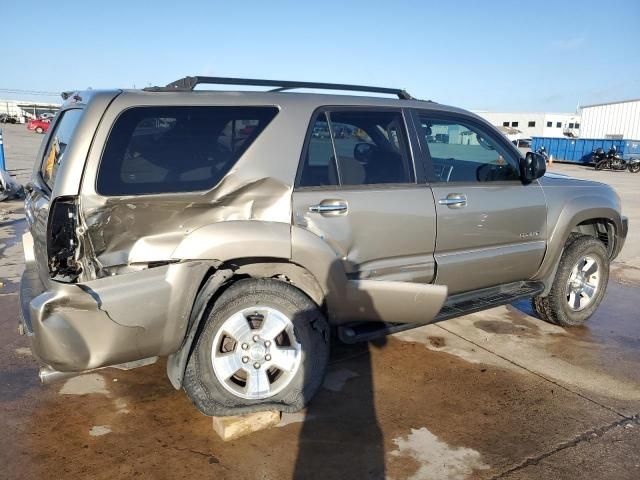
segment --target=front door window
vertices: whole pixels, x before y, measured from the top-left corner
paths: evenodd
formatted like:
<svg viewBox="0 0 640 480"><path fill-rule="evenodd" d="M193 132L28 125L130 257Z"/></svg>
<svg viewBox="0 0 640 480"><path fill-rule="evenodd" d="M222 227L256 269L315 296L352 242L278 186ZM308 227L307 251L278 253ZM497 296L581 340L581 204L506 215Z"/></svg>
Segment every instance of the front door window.
<svg viewBox="0 0 640 480"><path fill-rule="evenodd" d="M434 181L441 182L458 182L479 183L497 181L514 181L519 180L519 174L514 161L501 145L487 135L482 133L478 128L461 122L435 119L420 115L420 133L428 147L433 168Z"/></svg>

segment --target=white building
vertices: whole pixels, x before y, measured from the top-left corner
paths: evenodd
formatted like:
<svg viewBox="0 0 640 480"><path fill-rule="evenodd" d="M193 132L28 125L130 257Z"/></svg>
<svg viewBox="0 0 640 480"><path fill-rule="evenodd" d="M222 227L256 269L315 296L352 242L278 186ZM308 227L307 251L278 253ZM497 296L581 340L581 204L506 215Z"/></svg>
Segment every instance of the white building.
<svg viewBox="0 0 640 480"><path fill-rule="evenodd" d="M610 139L625 139L640 140L640 99L634 99L625 101L581 106L582 123L581 128L581 137L585 138Z"/></svg>
<svg viewBox="0 0 640 480"><path fill-rule="evenodd" d="M507 129L510 133L514 129L521 133L511 133L506 135L512 140L523 138L540 137L562 137L566 136L577 137L581 134L581 119L579 114L573 113L545 113L523 112L497 112L475 111L476 114L484 118L496 127Z"/></svg>
<svg viewBox="0 0 640 480"><path fill-rule="evenodd" d="M0 114L8 114L16 117L21 121L37 117L43 113L55 113L60 108L60 104L42 102L38 102L14 100L0 100Z"/></svg>

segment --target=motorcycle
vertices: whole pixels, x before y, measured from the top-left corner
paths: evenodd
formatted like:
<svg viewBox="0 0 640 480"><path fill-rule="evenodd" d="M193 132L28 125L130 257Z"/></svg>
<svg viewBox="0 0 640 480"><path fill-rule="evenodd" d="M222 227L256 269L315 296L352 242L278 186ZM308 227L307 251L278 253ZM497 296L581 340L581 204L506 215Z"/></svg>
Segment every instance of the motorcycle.
<svg viewBox="0 0 640 480"><path fill-rule="evenodd" d="M549 162L549 156L544 146L539 146L536 151L536 153L537 153L544 157L546 163L548 164Z"/></svg>
<svg viewBox="0 0 640 480"><path fill-rule="evenodd" d="M632 173L636 173L640 172L640 159L636 158L630 159L624 159L617 151L616 147L612 146L605 156L604 151L601 147L593 151L592 158L592 162L595 163L595 170L602 170L607 169L614 170L618 170L618 171L627 169Z"/></svg>

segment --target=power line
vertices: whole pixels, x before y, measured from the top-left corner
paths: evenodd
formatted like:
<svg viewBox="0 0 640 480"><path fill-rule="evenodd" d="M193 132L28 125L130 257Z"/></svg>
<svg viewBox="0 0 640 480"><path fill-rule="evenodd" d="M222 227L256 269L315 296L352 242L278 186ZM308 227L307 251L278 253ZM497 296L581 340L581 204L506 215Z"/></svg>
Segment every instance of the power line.
<svg viewBox="0 0 640 480"><path fill-rule="evenodd" d="M21 94L35 95L52 96L59 96L61 92L52 92L33 90L14 89L8 88L0 88L0 93Z"/></svg>

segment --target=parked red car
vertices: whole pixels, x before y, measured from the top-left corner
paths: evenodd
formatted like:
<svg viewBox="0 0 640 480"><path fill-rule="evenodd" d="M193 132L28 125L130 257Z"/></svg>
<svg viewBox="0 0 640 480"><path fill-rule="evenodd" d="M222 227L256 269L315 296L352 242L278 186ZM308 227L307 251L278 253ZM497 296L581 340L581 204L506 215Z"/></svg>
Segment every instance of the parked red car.
<svg viewBox="0 0 640 480"><path fill-rule="evenodd" d="M42 134L48 131L50 123L50 119L37 119L31 120L27 123L27 130L33 130L38 133Z"/></svg>

